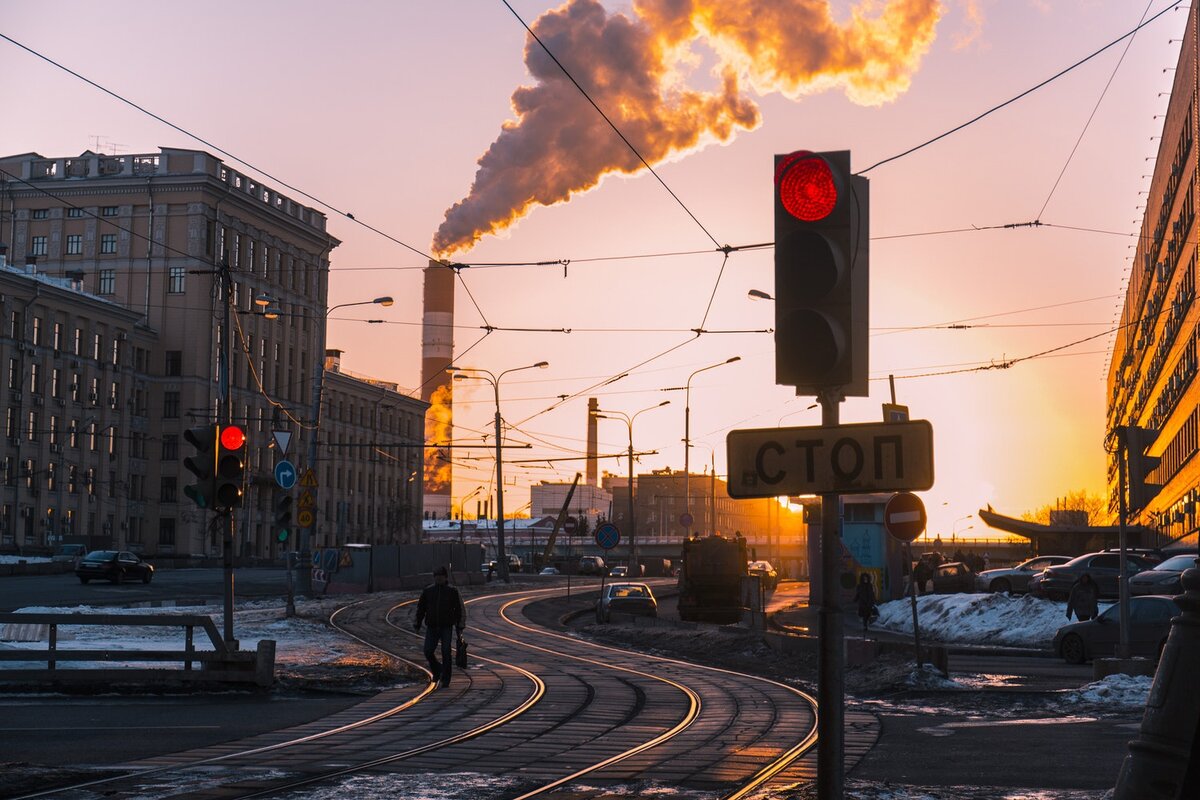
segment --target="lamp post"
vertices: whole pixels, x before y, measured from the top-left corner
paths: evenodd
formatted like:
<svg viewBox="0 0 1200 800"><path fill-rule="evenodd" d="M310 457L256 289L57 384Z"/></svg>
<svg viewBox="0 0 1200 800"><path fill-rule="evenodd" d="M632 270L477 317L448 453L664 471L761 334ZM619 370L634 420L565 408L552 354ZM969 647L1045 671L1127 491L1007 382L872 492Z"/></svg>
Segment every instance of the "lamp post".
<svg viewBox="0 0 1200 800"><path fill-rule="evenodd" d="M709 370L742 360L740 356L733 356L725 361L695 370L689 376L685 384L685 434L684 438L685 450L685 461L684 465L685 477L685 517L688 521L685 527L689 536L692 522L690 510L690 384L693 377L701 372Z"/></svg>
<svg viewBox="0 0 1200 800"><path fill-rule="evenodd" d="M533 364L506 370L496 375L487 370L474 368L447 367L446 371L452 374L455 380L473 379L486 380L493 386L495 398L496 480L497 488L496 496L497 506L497 559L500 578L507 583L511 581L507 556L505 548L504 529L501 419L499 385L502 377L512 372L536 368L546 369L550 364L544 360Z"/></svg>
<svg viewBox="0 0 1200 800"><path fill-rule="evenodd" d="M465 515L466 511L465 506L467 500L482 491L483 487L479 486L474 490L469 493L460 500L460 545L465 543L464 538Z"/></svg>
<svg viewBox="0 0 1200 800"><path fill-rule="evenodd" d="M339 304L327 309L322 317L322 327L319 337L318 360L313 379L313 403L311 413L312 434L309 441L307 460L307 467L314 470L317 457L317 443L320 424L324 366L324 356L328 317L334 310L344 307L375 304L387 307L393 305L394 301L391 296L382 296L372 300ZM311 595L311 570L309 566L311 562L311 543L310 528L299 528L300 592L305 595ZM264 294L256 298L255 303L265 308L264 315L271 319L281 314L277 307L272 306L273 299Z"/></svg>
<svg viewBox="0 0 1200 800"><path fill-rule="evenodd" d="M972 519L974 515L972 513L956 519L952 526L952 539L956 538L958 522L959 523L969 519ZM967 530L973 528L973 526L968 526Z"/></svg>
<svg viewBox="0 0 1200 800"><path fill-rule="evenodd" d="M629 441L628 450L628 518L630 544L631 574L637 577L641 577L640 563L638 559L636 532L634 495L633 446L633 422L641 413L670 404L670 400L665 400L657 404L640 410L631 415L622 412L598 410L594 415L598 418L623 420L627 425Z"/></svg>

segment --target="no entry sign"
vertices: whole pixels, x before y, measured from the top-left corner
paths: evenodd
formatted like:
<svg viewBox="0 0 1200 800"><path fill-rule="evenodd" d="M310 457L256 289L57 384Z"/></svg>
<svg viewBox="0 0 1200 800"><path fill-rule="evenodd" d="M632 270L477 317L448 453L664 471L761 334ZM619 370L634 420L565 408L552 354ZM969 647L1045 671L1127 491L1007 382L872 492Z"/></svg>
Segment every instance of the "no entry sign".
<svg viewBox="0 0 1200 800"><path fill-rule="evenodd" d="M920 498L912 493L902 492L891 496L884 509L884 528L894 538L911 543L926 529L927 517L924 505Z"/></svg>

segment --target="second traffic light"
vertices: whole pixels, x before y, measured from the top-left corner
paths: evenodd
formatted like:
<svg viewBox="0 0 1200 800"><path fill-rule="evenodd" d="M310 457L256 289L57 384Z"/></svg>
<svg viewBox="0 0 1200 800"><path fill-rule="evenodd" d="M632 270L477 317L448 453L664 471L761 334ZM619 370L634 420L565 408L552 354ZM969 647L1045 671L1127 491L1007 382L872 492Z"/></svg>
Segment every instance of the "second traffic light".
<svg viewBox="0 0 1200 800"><path fill-rule="evenodd" d="M217 451L213 495L213 507L223 511L242 506L243 488L245 476L246 439L243 429L235 425L221 425L217 437Z"/></svg>
<svg viewBox="0 0 1200 800"><path fill-rule="evenodd" d="M288 540L292 526L292 520L293 498L290 493L276 493L273 506L275 527L277 540L282 543Z"/></svg>
<svg viewBox="0 0 1200 800"><path fill-rule="evenodd" d="M196 453L184 459L184 466L195 475L195 482L186 486L183 493L202 509L213 508L215 500L215 483L217 440L218 426L209 424L185 430L184 437Z"/></svg>
<svg viewBox="0 0 1200 800"><path fill-rule="evenodd" d="M1160 461L1160 457L1151 456L1147 453L1157 437L1157 431L1136 426L1125 427L1127 462L1128 466L1127 475L1129 510L1133 512L1145 509L1162 488L1161 483L1153 482L1152 475Z"/></svg>
<svg viewBox="0 0 1200 800"><path fill-rule="evenodd" d="M844 151L817 153L801 151L775 157L775 302L776 384L794 386L800 394L818 394L825 389L839 389L847 396L868 396L869 202L867 179L850 174L850 152Z"/></svg>

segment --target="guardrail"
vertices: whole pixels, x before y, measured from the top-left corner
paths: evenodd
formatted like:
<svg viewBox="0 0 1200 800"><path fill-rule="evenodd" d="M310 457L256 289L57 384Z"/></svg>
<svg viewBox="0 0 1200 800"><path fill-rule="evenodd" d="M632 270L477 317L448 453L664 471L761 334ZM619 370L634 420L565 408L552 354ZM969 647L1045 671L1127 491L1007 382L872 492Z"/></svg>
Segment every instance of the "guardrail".
<svg viewBox="0 0 1200 800"><path fill-rule="evenodd" d="M127 684L174 685L231 683L270 686L273 682L275 644L274 640L260 640L255 651L244 651L229 647L219 634L213 621L209 616L193 614L88 614L47 612L43 613L0 613L0 625L45 626L49 629L47 649L0 649L0 663L45 662L45 668L0 668L0 684ZM180 627L184 632L184 648L180 650L67 649L59 647L59 626L101 626ZM63 667L61 662L101 662L127 665L122 667ZM206 633L213 649L196 649L195 632L198 627ZM177 662L179 668L157 668L136 666L144 662Z"/></svg>

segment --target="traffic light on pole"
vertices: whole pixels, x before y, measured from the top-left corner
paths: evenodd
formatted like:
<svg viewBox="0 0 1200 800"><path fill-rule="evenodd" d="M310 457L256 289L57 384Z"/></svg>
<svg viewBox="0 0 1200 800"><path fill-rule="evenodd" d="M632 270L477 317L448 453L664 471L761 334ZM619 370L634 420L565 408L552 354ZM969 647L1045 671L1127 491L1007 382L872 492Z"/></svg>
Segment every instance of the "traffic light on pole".
<svg viewBox="0 0 1200 800"><path fill-rule="evenodd" d="M846 396L868 396L869 209L868 180L850 174L850 152L844 151L817 153L801 151L775 157L775 331L777 384L794 386L799 394L819 394L822 390L837 388Z"/></svg>
<svg viewBox="0 0 1200 800"><path fill-rule="evenodd" d="M218 426L209 424L185 430L184 438L194 449L194 454L184 459L184 466L195 475L195 482L184 487L184 494L202 509L212 508L214 503L217 443Z"/></svg>
<svg viewBox="0 0 1200 800"><path fill-rule="evenodd" d="M273 506L274 514L274 522L277 540L282 543L288 540L292 526L292 520L293 498L290 493L278 493L275 497Z"/></svg>
<svg viewBox="0 0 1200 800"><path fill-rule="evenodd" d="M1150 482L1149 478L1160 462L1160 458L1148 455L1146 451L1152 446L1157 436L1157 431L1129 425L1126 429L1127 476L1129 507L1131 511L1145 509L1162 488L1161 484Z"/></svg>
<svg viewBox="0 0 1200 800"><path fill-rule="evenodd" d="M217 452L214 497L214 507L224 511L241 506L245 473L246 437L241 427L234 425L221 425L219 429L217 440Z"/></svg>

